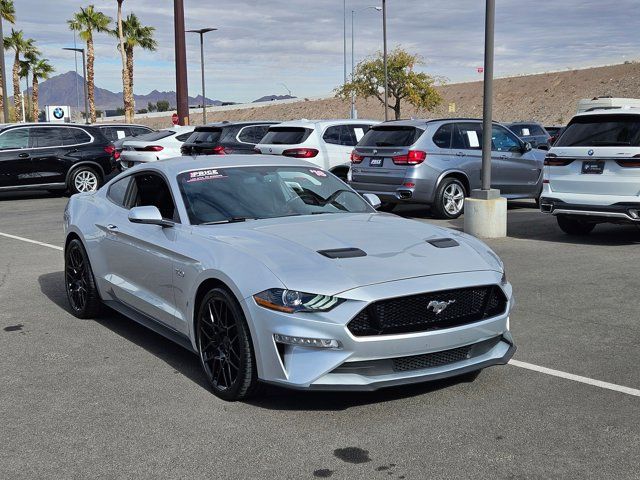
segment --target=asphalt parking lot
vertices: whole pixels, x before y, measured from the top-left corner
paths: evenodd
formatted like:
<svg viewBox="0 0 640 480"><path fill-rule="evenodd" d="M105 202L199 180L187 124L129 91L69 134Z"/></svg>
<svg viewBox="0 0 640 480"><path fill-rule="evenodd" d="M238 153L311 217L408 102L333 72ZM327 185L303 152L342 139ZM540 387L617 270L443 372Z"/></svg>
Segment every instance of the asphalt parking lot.
<svg viewBox="0 0 640 480"><path fill-rule="evenodd" d="M509 213L509 238L488 242L503 259L518 302L510 322L518 347L516 361L613 384L613 389L512 365L486 369L473 384L454 380L368 393L312 393L270 389L265 397L245 403L225 403L209 393L196 356L113 312L95 321L79 320L68 313L64 290L62 252L53 247L64 245L61 221L66 198L43 194L0 194L0 232L46 244L33 243L0 235L0 443L0 478L323 478L342 479L521 478L640 479L640 370L638 363L640 339L640 228L599 225L591 236L577 240L561 233L553 219L542 215L529 203L512 204ZM404 208L399 214L459 228L462 222L433 221L418 208Z"/></svg>

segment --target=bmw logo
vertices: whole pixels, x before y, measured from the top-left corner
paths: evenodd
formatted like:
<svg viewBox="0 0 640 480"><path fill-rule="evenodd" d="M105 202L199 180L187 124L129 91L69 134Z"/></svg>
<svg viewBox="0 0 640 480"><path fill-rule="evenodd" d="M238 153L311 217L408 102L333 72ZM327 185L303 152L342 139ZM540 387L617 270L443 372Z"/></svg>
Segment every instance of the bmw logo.
<svg viewBox="0 0 640 480"><path fill-rule="evenodd" d="M588 150L587 154L590 156L593 156L594 155L594 151L595 150L592 149Z"/></svg>
<svg viewBox="0 0 640 480"><path fill-rule="evenodd" d="M64 116L64 111L61 107L57 107L53 110L53 114L54 118L58 119L62 119Z"/></svg>

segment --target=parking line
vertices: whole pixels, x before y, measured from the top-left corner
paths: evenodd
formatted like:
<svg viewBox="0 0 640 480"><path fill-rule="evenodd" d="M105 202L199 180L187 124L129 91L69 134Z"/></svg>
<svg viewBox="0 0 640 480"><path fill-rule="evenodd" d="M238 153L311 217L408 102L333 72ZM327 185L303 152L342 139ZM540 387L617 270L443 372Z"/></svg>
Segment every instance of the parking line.
<svg viewBox="0 0 640 480"><path fill-rule="evenodd" d="M532 364L512 359L508 364L518 367L535 371L549 375L603 388L634 396L640 397L640 390L594 379L577 375Z"/></svg>
<svg viewBox="0 0 640 480"><path fill-rule="evenodd" d="M62 247L46 243L41 242L34 240L26 238L8 234L0 232L0 236L1 236L29 243L36 244L42 246L43 246L57 250L62 251L63 249Z"/></svg>

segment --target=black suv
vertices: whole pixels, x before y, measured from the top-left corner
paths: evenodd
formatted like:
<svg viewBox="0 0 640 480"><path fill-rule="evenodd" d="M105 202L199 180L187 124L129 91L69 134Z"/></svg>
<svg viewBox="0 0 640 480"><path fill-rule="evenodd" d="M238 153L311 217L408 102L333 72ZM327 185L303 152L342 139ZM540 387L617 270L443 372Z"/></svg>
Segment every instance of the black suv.
<svg viewBox="0 0 640 480"><path fill-rule="evenodd" d="M182 155L213 155L236 154L253 154L255 147L266 133L269 127L280 122L262 121L253 122L224 122L196 127L194 131L181 147Z"/></svg>
<svg viewBox="0 0 640 480"><path fill-rule="evenodd" d="M16 124L0 126L0 191L22 189L41 189L74 193L96 191L102 184L106 176L114 171L116 164L114 156L115 148L98 127L78 124L42 124Z"/></svg>

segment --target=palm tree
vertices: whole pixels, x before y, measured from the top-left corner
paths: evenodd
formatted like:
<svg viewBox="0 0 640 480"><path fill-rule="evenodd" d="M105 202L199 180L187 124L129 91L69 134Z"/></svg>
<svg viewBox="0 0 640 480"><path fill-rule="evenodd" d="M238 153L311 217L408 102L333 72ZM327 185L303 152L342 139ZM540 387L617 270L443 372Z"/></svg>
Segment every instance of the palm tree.
<svg viewBox="0 0 640 480"><path fill-rule="evenodd" d="M123 103L125 114L125 120L127 123L131 123L133 119L133 105L128 104L131 96L131 92L129 92L131 85L129 70L127 69L125 49L124 48L124 34L123 30L122 7L123 0L117 0L117 25L115 33L119 41L119 49L121 57L122 65L123 95Z"/></svg>
<svg viewBox="0 0 640 480"><path fill-rule="evenodd" d="M34 123L38 121L40 111L39 108L39 79L47 79L55 71L54 67L50 64L48 59L44 58L36 57L35 62L31 64L32 82L32 114Z"/></svg>
<svg viewBox="0 0 640 480"><path fill-rule="evenodd" d="M4 39L4 46L5 50L14 50L13 79L13 86L14 100L15 118L19 118L21 116L22 104L20 82L21 65L20 54L27 54L30 52L38 52L34 44L34 40L25 38L22 30L17 31L12 28L11 35Z"/></svg>
<svg viewBox="0 0 640 480"><path fill-rule="evenodd" d="M15 9L13 0L0 0L0 21L5 20L11 24L14 24L16 20L15 15ZM3 92L0 96L0 111L3 111L3 106L4 96L7 92ZM9 119L4 119L5 123L9 121ZM0 85L0 89L3 87Z"/></svg>
<svg viewBox="0 0 640 480"><path fill-rule="evenodd" d="M93 36L93 32L108 32L112 19L101 12L95 10L94 4L79 10L68 23L70 29L79 32L79 37L87 43L87 85L90 115L90 121L95 123L96 117L95 101L94 66L95 54Z"/></svg>
<svg viewBox="0 0 640 480"><path fill-rule="evenodd" d="M134 110L133 85L134 87L134 49L137 47L150 51L155 51L158 45L154 37L155 27L142 25L139 19L135 14L131 13L122 22L122 39L119 47L126 66L123 71L127 70L127 75L123 75L123 80L128 79L129 84L124 86L125 98L124 97L125 109L128 105L130 110L128 120L133 120ZM119 36L118 31L113 34Z"/></svg>

